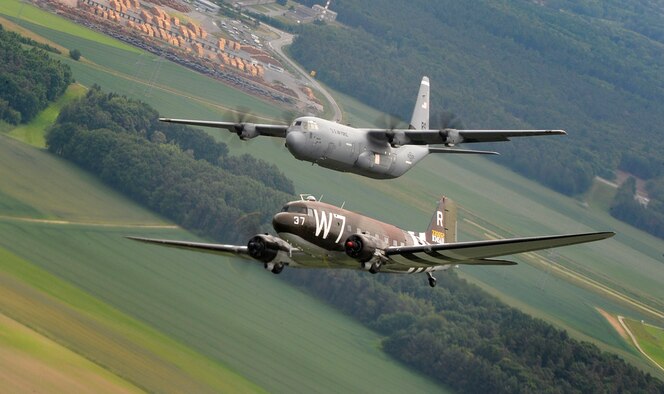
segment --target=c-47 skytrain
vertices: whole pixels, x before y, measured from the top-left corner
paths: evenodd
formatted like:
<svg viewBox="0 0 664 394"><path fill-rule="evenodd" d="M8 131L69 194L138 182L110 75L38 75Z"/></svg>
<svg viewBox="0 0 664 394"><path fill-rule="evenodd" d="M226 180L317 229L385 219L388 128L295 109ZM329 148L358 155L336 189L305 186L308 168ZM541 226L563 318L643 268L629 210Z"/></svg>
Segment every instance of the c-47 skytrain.
<svg viewBox="0 0 664 394"><path fill-rule="evenodd" d="M142 242L221 255L238 255L263 263L265 268L276 274L280 273L286 266L300 268L338 268L367 270L372 273L427 273L429 286L435 286L434 271L442 271L459 264L478 265L515 265L512 261L494 258L520 253L594 241L612 237L614 232L601 232L462 242L456 240L457 225L455 204L451 199L441 197L426 232L407 231L387 223L319 201L311 196L285 204L281 212L274 215L272 223L277 236L262 234L254 235L246 245L230 245L132 237L128 238Z"/></svg>
<svg viewBox="0 0 664 394"><path fill-rule="evenodd" d="M405 129L387 128L356 128L312 116L304 116L297 118L290 124L260 124L248 122L234 122L160 118L164 122L177 123L226 129L237 134L242 141L261 136L285 138L286 146L293 156L300 160L307 161L336 171L349 172L372 178L385 179L400 177L430 153L481 154L498 154L495 152L452 148L460 143L472 143L506 141L513 137L567 134L562 130L465 130L450 128L430 129L429 120L429 78L423 77L409 127Z"/></svg>

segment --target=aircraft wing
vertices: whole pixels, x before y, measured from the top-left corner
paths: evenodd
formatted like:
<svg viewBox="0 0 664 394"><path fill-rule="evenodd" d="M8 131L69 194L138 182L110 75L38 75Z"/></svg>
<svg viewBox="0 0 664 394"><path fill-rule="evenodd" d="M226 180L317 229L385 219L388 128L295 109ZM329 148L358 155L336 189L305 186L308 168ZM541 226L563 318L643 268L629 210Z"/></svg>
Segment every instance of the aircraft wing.
<svg viewBox="0 0 664 394"><path fill-rule="evenodd" d="M426 265L457 264L506 265L511 263L503 260L489 260L495 257L583 243L596 241L614 236L614 232L594 232L596 233L573 234L520 238L477 241L415 246L389 247L384 252L389 257L399 256L410 261Z"/></svg>
<svg viewBox="0 0 664 394"><path fill-rule="evenodd" d="M396 129L392 130L384 129L365 129L372 138L379 141L390 141L400 145L413 144L417 145L436 144L448 144L469 143L492 142L508 141L513 137L537 136L552 135L566 135L567 133L563 130L460 130L452 129L434 130Z"/></svg>
<svg viewBox="0 0 664 394"><path fill-rule="evenodd" d="M194 120L183 119L159 118L159 121L170 123L185 124L189 125L219 128L228 130L235 133L244 128L255 128L256 132L260 135L285 138L288 127L288 125L266 124L261 124L245 122L232 122L216 121Z"/></svg>
<svg viewBox="0 0 664 394"><path fill-rule="evenodd" d="M126 238L137 241L152 244L181 249L190 250L207 253L221 255L238 255L242 257L250 258L248 254L247 246L229 245L206 243L183 241L145 238L127 236Z"/></svg>

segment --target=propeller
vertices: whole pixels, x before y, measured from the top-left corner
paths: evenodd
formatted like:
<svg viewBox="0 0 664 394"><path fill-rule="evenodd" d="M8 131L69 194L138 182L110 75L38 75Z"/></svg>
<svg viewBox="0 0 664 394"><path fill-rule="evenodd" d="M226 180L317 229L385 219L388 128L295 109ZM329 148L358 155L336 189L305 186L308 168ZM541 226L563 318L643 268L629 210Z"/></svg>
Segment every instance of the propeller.
<svg viewBox="0 0 664 394"><path fill-rule="evenodd" d="M436 116L431 128L443 130L450 129L460 130L465 128L461 118L452 112L448 111L443 111Z"/></svg>
<svg viewBox="0 0 664 394"><path fill-rule="evenodd" d="M257 211L256 212L248 213L239 217L235 222L235 233L236 237L232 242L239 243L243 243L252 237L262 232L260 220L261 213ZM244 277L245 277L249 271L253 269L251 264L248 262L243 262L236 264L231 264L232 269L237 273ZM253 248L259 248L262 246L256 243ZM263 243L262 248L266 247ZM248 247L252 247L249 244Z"/></svg>
<svg viewBox="0 0 664 394"><path fill-rule="evenodd" d="M452 146L456 144L460 141L458 130L463 130L465 127L461 119L455 114L449 111L443 111L435 117L435 119L432 128L440 130L440 134L443 138L446 146Z"/></svg>
<svg viewBox="0 0 664 394"><path fill-rule="evenodd" d="M385 136L390 145L394 146L394 142L395 134L394 130L404 125L400 118L394 115L386 114L380 118L374 123L380 128L385 129Z"/></svg>
<svg viewBox="0 0 664 394"><path fill-rule="evenodd" d="M261 256L265 253L266 247L265 243L262 238L257 237L253 237L248 243L248 251L251 256Z"/></svg>

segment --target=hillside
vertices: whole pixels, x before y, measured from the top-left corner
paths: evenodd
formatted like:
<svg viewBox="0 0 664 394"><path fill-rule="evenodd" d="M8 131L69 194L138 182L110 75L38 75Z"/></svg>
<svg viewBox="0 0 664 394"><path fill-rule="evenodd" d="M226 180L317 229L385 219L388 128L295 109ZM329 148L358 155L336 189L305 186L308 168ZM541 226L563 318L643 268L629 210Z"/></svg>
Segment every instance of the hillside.
<svg viewBox="0 0 664 394"><path fill-rule="evenodd" d="M477 1L472 3L389 0L373 1L346 0L333 3L339 14L338 20L351 28L307 27L291 47L291 53L308 69L316 70L322 81L377 108L409 119L419 80L423 74L431 78L433 119L445 111L456 113L468 128L562 128L569 132L569 137L521 140L514 143L493 146L503 154L496 161L565 194L576 195L588 189L595 174L613 180L615 169L620 168L647 179L664 175L661 152L664 148L657 125L664 124L664 60L661 5L654 1L604 2L536 1Z"/></svg>
<svg viewBox="0 0 664 394"><path fill-rule="evenodd" d="M657 304L661 298L661 271L657 269L660 242L623 227L609 218L588 213L571 201L542 189L477 158L467 159L431 158L406 179L381 183L319 169L300 163L268 141L253 141L247 144L236 142L231 145L233 152L249 152L269 159L294 178L297 191L308 191L325 194L327 200L340 204L345 200L351 208L409 228L421 228L428 220L433 201L443 192L462 202L465 211L474 213L467 219L503 236L591 229L620 229L622 238L601 247L566 250L555 256L547 256L546 260L569 266L645 302ZM125 52L96 44L89 40L59 32L46 27L27 24L32 28L71 46L89 48L90 59L98 63L77 64L70 61L78 79L89 83L98 81L106 87L134 97L149 97L162 112L174 116L227 117L221 106L229 103L223 86L164 63L159 74L148 66L132 71L130 66L142 61L149 64L150 57L132 56ZM623 304L596 294L593 290L568 284L534 263L535 259L524 259L525 264L508 271L486 270L467 270L464 275L482 283L485 288L491 289L509 302L570 330L573 336L594 340L615 351L637 364L643 363L611 331L589 304L599 304L608 309L639 314ZM374 114L358 103L344 99L344 105L358 122L375 118ZM481 229L464 220L464 237L484 237ZM232 136L215 132L217 138L233 141ZM179 261L193 261L190 254L178 255ZM156 236L179 236L168 232L154 232ZM246 285L261 294L260 287L251 282ZM492 190L492 197L481 193L488 187ZM403 278L418 284L422 278ZM168 83L177 84L178 88L166 89ZM340 187L348 191L343 196L339 194ZM100 67L107 62L114 67Z"/></svg>
<svg viewBox="0 0 664 394"><path fill-rule="evenodd" d="M0 325L7 334L0 343L0 352L15 361L25 359L25 364L12 364L14 376L23 376L35 368L43 368L46 380L22 384L12 379L9 388L72 391L87 390L80 385L93 381L101 391L220 392L291 392L306 389L330 392L340 388L350 391L397 390L439 391L443 389L391 360L374 345L379 341L378 335L267 274L257 266L248 266L221 258L146 248L123 238L126 234L189 239L193 236L140 208L79 169L47 153L0 135L0 284ZM364 365L374 365L381 374L367 374ZM36 350L41 345L54 350L48 354Z"/></svg>

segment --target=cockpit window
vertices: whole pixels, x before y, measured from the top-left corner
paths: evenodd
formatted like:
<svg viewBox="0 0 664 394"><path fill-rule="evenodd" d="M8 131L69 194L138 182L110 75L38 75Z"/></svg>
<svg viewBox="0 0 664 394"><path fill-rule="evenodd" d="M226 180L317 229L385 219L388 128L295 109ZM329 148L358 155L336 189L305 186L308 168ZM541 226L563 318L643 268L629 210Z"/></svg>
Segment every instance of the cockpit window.
<svg viewBox="0 0 664 394"><path fill-rule="evenodd" d="M301 121L303 120L296 120L298 121L294 121L293 126L301 126L303 130L311 131L315 131L319 130L319 126L316 121L312 120L307 120Z"/></svg>
<svg viewBox="0 0 664 394"><path fill-rule="evenodd" d="M297 213L307 214L307 209L305 206L295 205L286 205L282 208L282 212Z"/></svg>

